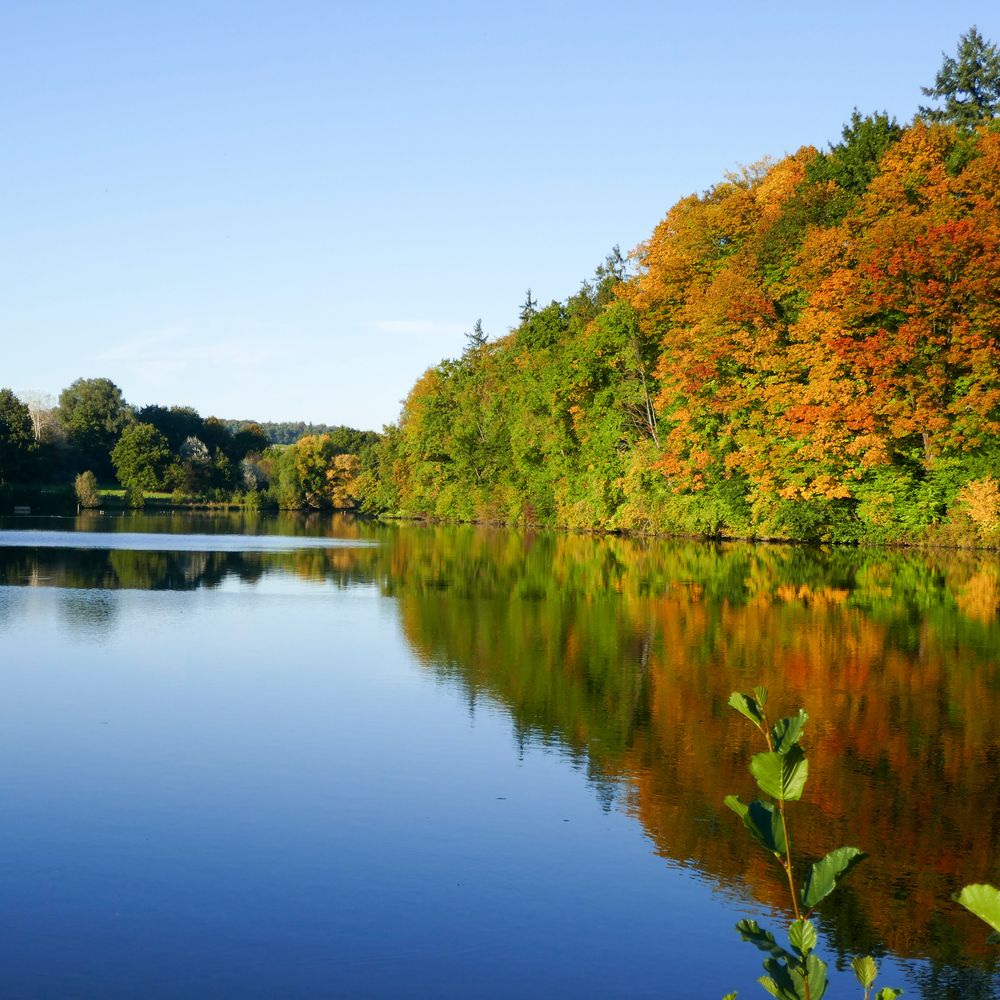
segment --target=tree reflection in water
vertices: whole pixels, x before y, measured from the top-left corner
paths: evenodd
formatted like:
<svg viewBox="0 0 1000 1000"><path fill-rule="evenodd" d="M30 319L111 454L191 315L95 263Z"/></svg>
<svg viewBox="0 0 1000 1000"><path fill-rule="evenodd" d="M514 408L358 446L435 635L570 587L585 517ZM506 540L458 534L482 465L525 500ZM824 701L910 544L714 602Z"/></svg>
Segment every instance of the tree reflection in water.
<svg viewBox="0 0 1000 1000"><path fill-rule="evenodd" d="M855 843L871 854L820 914L831 945L842 956L889 950L902 959L923 959L924 996L991 996L992 959L979 924L949 900L962 884L996 877L994 855L1000 829L1000 573L994 556L955 552L920 553L649 541L466 528L391 527L327 520L241 523L238 530L323 535L382 542L370 548L305 548L279 552L177 552L8 548L0 550L0 583L22 585L37 581L74 590L63 603L64 621L83 633L114 618L115 588L192 589L285 573L342 587L372 585L397 602L406 639L425 668L464 688L471 708L485 697L507 708L522 739L557 741L580 760L605 809L614 804L638 817L661 855L780 908L785 897L777 869L747 846L744 832L722 808L725 793L753 790L746 768L750 736L727 704L730 691L768 685L776 711L803 705L811 716L808 746L813 776L796 819L796 841L804 861L816 859L833 843Z"/></svg>

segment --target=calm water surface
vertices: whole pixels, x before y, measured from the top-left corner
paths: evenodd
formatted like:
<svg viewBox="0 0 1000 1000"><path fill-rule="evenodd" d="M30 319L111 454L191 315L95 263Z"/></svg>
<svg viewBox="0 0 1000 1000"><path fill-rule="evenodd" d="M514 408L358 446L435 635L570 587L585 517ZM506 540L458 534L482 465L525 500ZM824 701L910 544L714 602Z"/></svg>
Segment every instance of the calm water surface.
<svg viewBox="0 0 1000 1000"><path fill-rule="evenodd" d="M758 996L759 954L731 929L745 915L774 924L784 903L780 878L721 802L730 791L752 798L748 725L725 706L730 690L768 683L775 711L809 709L810 787L791 821L797 852L812 859L841 844L855 844L871 854L820 914L828 958L868 951L885 956L882 983L905 986L908 997L1000 997L984 930L948 900L965 881L1000 880L1000 567L995 556L684 544L456 528L381 527L341 518L146 517L0 520L0 997L718 997L731 989ZM856 996L851 973L838 973L828 996Z"/></svg>

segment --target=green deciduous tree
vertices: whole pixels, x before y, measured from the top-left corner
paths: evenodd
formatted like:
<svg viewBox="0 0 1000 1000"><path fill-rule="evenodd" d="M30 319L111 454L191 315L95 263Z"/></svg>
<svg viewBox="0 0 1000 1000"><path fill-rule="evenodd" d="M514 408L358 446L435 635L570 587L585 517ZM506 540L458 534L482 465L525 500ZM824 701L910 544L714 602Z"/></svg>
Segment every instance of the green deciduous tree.
<svg viewBox="0 0 1000 1000"><path fill-rule="evenodd" d="M9 389L1 389L0 394L0 483L15 481L23 478L28 467L35 448L35 442L30 411L26 405Z"/></svg>
<svg viewBox="0 0 1000 1000"><path fill-rule="evenodd" d="M131 412L125 403L120 388L107 378L80 379L75 381L60 394L59 402L60 418L72 444L77 449L79 465L92 467L99 475L112 473L110 454L121 432L131 418Z"/></svg>
<svg viewBox="0 0 1000 1000"><path fill-rule="evenodd" d="M233 435L233 457L239 461L249 454L263 452L270 445L266 434L258 423L246 423Z"/></svg>
<svg viewBox="0 0 1000 1000"><path fill-rule="evenodd" d="M171 458L171 454L166 437L151 424L137 423L128 426L123 430L110 456L119 481L127 489L152 491L162 488L166 471Z"/></svg>
<svg viewBox="0 0 1000 1000"><path fill-rule="evenodd" d="M147 405L138 411L135 418L140 422L152 425L165 436L172 451L177 452L188 437L201 437L204 422L199 413L191 407L183 406L171 406Z"/></svg>

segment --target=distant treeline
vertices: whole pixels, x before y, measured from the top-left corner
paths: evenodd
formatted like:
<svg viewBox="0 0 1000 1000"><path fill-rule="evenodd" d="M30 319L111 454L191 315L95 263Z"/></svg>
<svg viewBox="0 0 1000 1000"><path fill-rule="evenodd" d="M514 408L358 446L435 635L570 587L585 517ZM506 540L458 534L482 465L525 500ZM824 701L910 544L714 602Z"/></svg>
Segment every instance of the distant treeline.
<svg viewBox="0 0 1000 1000"><path fill-rule="evenodd" d="M30 487L75 484L77 497L87 507L102 503L98 487L121 484L131 505L141 506L149 493L169 493L173 502L235 502L291 508L332 506L346 508L355 506L351 486L358 467L357 452L378 440L378 435L338 425L317 434L297 434L293 443L274 445L261 424L203 417L191 407L150 405L138 408L129 405L116 384L105 378L79 379L60 393L58 403L26 393L22 400L11 389L0 389L0 490L10 501ZM314 425L270 425L311 429Z"/></svg>
<svg viewBox="0 0 1000 1000"><path fill-rule="evenodd" d="M823 153L811 147L746 168L677 203L629 260L616 250L576 295L541 307L529 290L514 331L490 342L477 324L462 355L426 371L407 397L399 422L366 454L358 488L366 509L403 515L643 531L805 539L1000 543L1000 93L1000 53L972 29L925 93L937 100L904 128L884 113L853 114L839 141Z"/></svg>
<svg viewBox="0 0 1000 1000"><path fill-rule="evenodd" d="M294 443L304 436L317 436L328 435L344 447L345 452L355 453L378 440L379 436L376 432L356 430L347 426L306 423L301 421L295 422L264 422L248 420L224 420L223 423L231 433L235 434L249 424L259 427L271 444L285 445Z"/></svg>

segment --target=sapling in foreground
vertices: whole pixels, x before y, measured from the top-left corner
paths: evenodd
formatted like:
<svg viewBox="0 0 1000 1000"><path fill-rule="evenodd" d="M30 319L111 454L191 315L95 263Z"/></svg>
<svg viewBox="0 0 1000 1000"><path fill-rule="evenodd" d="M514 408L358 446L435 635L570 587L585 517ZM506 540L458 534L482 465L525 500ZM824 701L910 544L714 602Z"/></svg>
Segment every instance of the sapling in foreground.
<svg viewBox="0 0 1000 1000"><path fill-rule="evenodd" d="M827 990L827 965L815 953L818 936L812 917L816 906L836 888L838 881L865 856L857 847L839 847L811 865L801 885L794 870L786 804L800 799L809 773L808 761L799 742L808 716L804 710L771 724L766 714L767 688L757 686L752 695L733 691L728 703L748 719L763 736L767 749L751 757L750 770L765 797L745 805L736 795L727 796L724 803L738 815L753 839L776 859L786 878L794 919L788 927L789 948L780 946L774 936L753 920L741 920L736 927L742 938L765 952L764 967L766 974L758 980L767 993L779 1000L822 1000ZM878 969L872 956L856 957L851 964L865 999L869 1000ZM873 1000L895 1000L903 991L883 986ZM724 1000L733 1000L737 994L731 993Z"/></svg>

